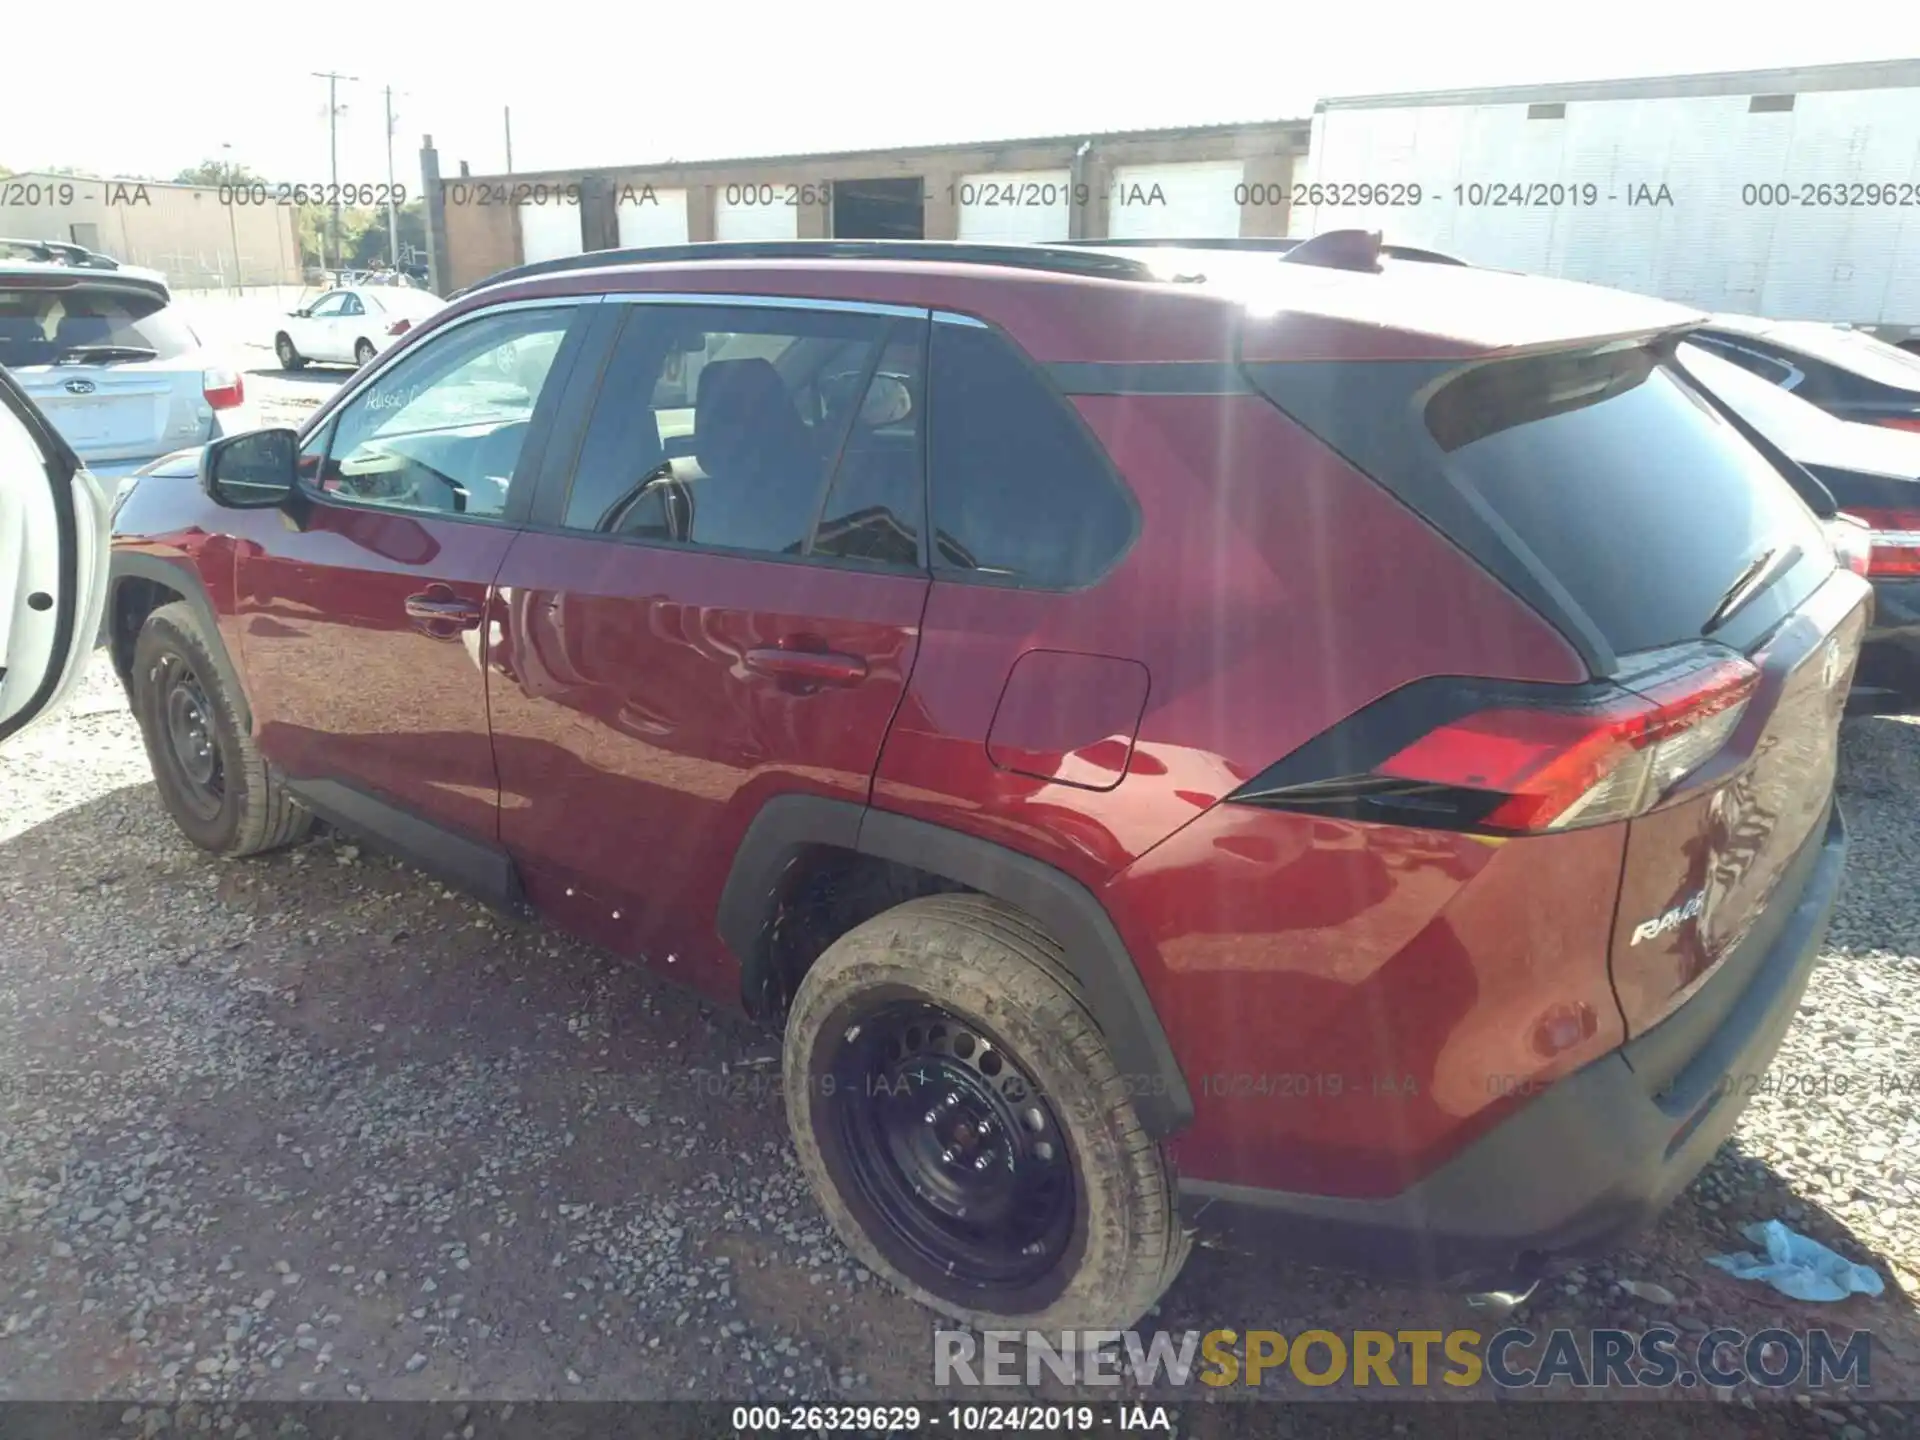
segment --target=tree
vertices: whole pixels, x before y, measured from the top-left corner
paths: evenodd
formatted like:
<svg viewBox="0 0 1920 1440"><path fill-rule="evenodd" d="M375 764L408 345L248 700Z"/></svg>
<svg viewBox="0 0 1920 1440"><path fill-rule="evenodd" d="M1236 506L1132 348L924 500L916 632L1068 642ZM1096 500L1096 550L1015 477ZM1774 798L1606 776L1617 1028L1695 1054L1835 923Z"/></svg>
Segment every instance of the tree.
<svg viewBox="0 0 1920 1440"><path fill-rule="evenodd" d="M215 159L207 159L194 166L181 170L174 178L174 183L207 186L247 184L258 182L259 177L243 165L230 161Z"/></svg>

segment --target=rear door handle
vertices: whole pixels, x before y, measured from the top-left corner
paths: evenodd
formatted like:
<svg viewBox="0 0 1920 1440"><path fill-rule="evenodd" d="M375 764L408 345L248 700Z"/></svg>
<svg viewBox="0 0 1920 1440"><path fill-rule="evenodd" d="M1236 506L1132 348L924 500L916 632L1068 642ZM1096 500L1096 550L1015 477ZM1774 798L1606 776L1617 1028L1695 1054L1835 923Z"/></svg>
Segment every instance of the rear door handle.
<svg viewBox="0 0 1920 1440"><path fill-rule="evenodd" d="M836 652L823 652L768 647L749 650L745 657L746 668L760 674L821 684L852 685L864 680L868 672L867 662L859 657Z"/></svg>
<svg viewBox="0 0 1920 1440"><path fill-rule="evenodd" d="M405 601L405 613L412 620L443 625L454 624L466 629L477 626L483 617L479 604L455 597L449 593L439 595L428 593L409 595Z"/></svg>

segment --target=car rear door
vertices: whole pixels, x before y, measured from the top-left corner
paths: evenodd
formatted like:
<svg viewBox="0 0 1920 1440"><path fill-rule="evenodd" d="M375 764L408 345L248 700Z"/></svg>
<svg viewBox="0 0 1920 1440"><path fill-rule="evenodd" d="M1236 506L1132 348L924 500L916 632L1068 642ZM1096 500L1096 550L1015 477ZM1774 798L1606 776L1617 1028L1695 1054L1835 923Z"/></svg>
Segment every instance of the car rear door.
<svg viewBox="0 0 1920 1440"><path fill-rule="evenodd" d="M491 842L496 834L497 787L487 725L483 666L490 587L528 507L528 470L571 359L566 343L585 307L561 300L476 311L370 372L304 436L298 486L283 513L246 530L235 561L235 601L255 729L262 752L294 778L343 786L468 837Z"/></svg>
<svg viewBox="0 0 1920 1440"><path fill-rule="evenodd" d="M52 711L79 681L98 630L107 580L107 500L68 446L4 369L0 367L0 744Z"/></svg>
<svg viewBox="0 0 1920 1440"><path fill-rule="evenodd" d="M509 552L498 582L506 622L491 652L489 703L502 788L501 834L533 899L556 918L604 944L648 957L721 996L740 992L714 927L720 893L743 832L771 796L798 792L864 804L884 737L913 667L927 594L919 427L926 312L890 307L717 299L709 303L614 296L603 307L581 374L605 354L600 386L577 393L579 444L554 446L530 528Z"/></svg>

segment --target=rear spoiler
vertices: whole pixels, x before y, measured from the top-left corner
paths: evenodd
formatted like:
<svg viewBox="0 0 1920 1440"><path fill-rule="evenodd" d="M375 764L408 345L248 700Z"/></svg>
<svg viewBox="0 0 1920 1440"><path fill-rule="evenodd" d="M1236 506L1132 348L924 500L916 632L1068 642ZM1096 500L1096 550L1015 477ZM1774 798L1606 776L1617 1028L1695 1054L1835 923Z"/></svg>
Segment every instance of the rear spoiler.
<svg viewBox="0 0 1920 1440"><path fill-rule="evenodd" d="M0 288L17 292L26 290L65 291L85 288L135 291L152 297L165 304L172 300L170 288L165 281L156 275L121 269L105 270L57 265L35 265L30 268L12 268L0 261Z"/></svg>

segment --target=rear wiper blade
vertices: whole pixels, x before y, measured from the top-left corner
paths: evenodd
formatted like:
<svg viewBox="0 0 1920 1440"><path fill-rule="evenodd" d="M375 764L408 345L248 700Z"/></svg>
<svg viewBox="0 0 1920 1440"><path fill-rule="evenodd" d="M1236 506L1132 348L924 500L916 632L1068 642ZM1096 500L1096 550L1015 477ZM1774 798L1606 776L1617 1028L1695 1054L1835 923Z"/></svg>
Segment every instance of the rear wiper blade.
<svg viewBox="0 0 1920 1440"><path fill-rule="evenodd" d="M157 350L146 347L110 344L65 346L57 353L56 364L78 359L127 359L136 360L158 358Z"/></svg>
<svg viewBox="0 0 1920 1440"><path fill-rule="evenodd" d="M1797 562L1803 553L1796 543L1784 548L1774 547L1764 550L1742 570L1729 587L1702 628L1701 635L1709 635L1729 621L1744 605L1763 591Z"/></svg>

